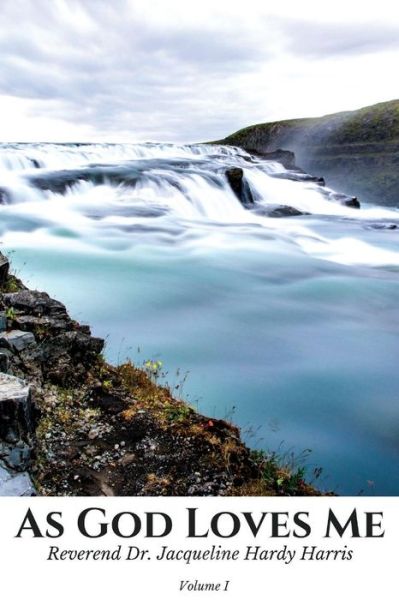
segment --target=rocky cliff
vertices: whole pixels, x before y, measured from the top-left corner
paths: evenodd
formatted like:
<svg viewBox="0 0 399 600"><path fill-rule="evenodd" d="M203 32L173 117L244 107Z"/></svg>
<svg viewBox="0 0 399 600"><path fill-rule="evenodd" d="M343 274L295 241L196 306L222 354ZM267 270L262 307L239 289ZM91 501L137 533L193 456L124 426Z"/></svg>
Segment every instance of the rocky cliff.
<svg viewBox="0 0 399 600"><path fill-rule="evenodd" d="M230 423L199 414L183 400L173 397L177 390L160 385L158 380L159 362L148 361L140 368L131 363L115 366L108 364L102 354L103 340L92 336L89 327L73 320L62 303L39 291L27 289L20 280L9 274L8 260L0 253L0 495L250 495L317 495L317 491L304 481L302 469L293 471L277 461L274 455L250 451L241 440L239 430Z"/></svg>
<svg viewBox="0 0 399 600"><path fill-rule="evenodd" d="M399 206L399 100L393 100L354 111L338 113L318 118L296 119L253 125L230 135L219 143L237 145L249 151L264 153L274 152L279 149L291 150L295 153L298 165L307 171L316 174L322 174L328 186L348 194L354 194L364 201L393 206Z"/></svg>

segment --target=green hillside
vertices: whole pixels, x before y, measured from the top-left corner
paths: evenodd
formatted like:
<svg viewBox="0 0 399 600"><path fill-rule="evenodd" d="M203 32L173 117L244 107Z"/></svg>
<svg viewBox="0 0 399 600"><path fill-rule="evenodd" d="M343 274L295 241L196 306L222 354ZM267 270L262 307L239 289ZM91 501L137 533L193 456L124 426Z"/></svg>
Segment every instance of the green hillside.
<svg viewBox="0 0 399 600"><path fill-rule="evenodd" d="M271 152L280 148L295 151L298 165L314 174L324 176L328 184L346 193L358 195L362 200L388 205L399 206L399 100L394 100L352 111L338 113L317 118L295 119L254 125L240 130L225 138L221 143L241 146L245 149L260 152Z"/></svg>

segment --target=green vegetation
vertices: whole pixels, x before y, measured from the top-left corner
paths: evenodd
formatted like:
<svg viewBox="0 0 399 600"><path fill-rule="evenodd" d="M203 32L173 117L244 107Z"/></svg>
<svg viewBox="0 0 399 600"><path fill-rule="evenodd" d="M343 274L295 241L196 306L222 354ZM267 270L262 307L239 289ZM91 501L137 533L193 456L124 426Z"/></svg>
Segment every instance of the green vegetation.
<svg viewBox="0 0 399 600"><path fill-rule="evenodd" d="M19 279L15 276L11 274L10 274L7 279L3 286L1 291L5 293L13 293L17 292L21 290L21 283Z"/></svg>
<svg viewBox="0 0 399 600"><path fill-rule="evenodd" d="M257 479L244 484L240 494L252 496L259 495L282 495L286 496L307 495L312 488L306 481L306 467L301 464L297 464L298 462L302 463L304 458L306 459L308 453L304 453L304 457L285 457L275 452L267 452L263 450L251 450L251 458L259 471L261 476ZM319 468L313 470L314 480L320 477L322 470Z"/></svg>
<svg viewBox="0 0 399 600"><path fill-rule="evenodd" d="M162 361L146 360L144 364L144 367L145 371L152 380L156 381L160 377L163 364Z"/></svg>
<svg viewBox="0 0 399 600"><path fill-rule="evenodd" d="M8 307L6 310L5 315L6 313L6 318L11 321L12 321L15 319L16 313L14 308L12 307Z"/></svg>
<svg viewBox="0 0 399 600"><path fill-rule="evenodd" d="M215 494L247 496L262 495L320 495L318 491L305 481L305 469L292 464L281 456L260 451L250 451L243 445L237 428L225 421L203 417L184 401L174 399L168 388L160 385L154 379L152 367L159 366L159 361L146 361L141 368L129 362L113 368L100 356L90 370L84 383L67 388L57 385L46 385L36 399L41 415L36 431L36 457L33 475L37 488L42 495L85 495L89 494L122 495L181 495L195 493L189 485L194 472L200 494L215 485ZM148 442L136 444L136 436L140 442L144 435ZM224 482L224 489L219 489L219 481ZM112 398L109 404L101 399ZM119 401L122 405L114 411Z"/></svg>
<svg viewBox="0 0 399 600"><path fill-rule="evenodd" d="M246 127L226 137L221 143L235 144L248 146L249 141L255 138L257 133L261 134L263 146L269 145L259 150L270 151L278 148L278 141L295 133L312 138L308 140L311 146L328 139L328 145L340 144L359 144L375 142L399 142L399 99L367 107L354 111L349 111L313 118L294 119L258 124Z"/></svg>

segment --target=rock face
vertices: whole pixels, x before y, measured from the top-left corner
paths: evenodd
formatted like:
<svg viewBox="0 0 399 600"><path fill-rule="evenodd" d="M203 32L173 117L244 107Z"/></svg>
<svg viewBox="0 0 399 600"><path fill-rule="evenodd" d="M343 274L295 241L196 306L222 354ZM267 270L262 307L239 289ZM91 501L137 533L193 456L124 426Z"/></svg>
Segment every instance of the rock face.
<svg viewBox="0 0 399 600"><path fill-rule="evenodd" d="M326 180L328 186L341 190L346 194L355 194L366 201L384 205L399 206L399 99L364 108L356 111L339 113L311 119L295 119L250 126L231 135L218 143L237 145L247 150L262 153L278 152L281 147L295 153L297 161L306 171L313 173L322 173Z"/></svg>
<svg viewBox="0 0 399 600"><path fill-rule="evenodd" d="M35 339L33 334L29 332L20 331L16 330L11 331L0 334L0 346L9 350L22 351L26 349L31 346L35 345Z"/></svg>
<svg viewBox="0 0 399 600"><path fill-rule="evenodd" d="M3 295L3 302L7 307L11 307L16 310L24 311L25 314L39 316L48 315L52 317L66 317L66 309L63 304L51 298L47 293L28 290L23 290L15 293L7 293Z"/></svg>
<svg viewBox="0 0 399 600"><path fill-rule="evenodd" d="M6 293L2 295L2 301L7 310L11 312L12 316L11 331L0 333L0 347L17 352L13 359L14 364L20 363L24 365L25 371L37 377L44 377L60 385L69 385L70 381L76 382L85 375L88 367L95 361L102 350L104 344L103 340L91 336L89 327L80 325L70 318L63 304L51 298L46 293L28 290L23 290L13 293Z"/></svg>
<svg viewBox="0 0 399 600"><path fill-rule="evenodd" d="M261 209L254 211L258 214L274 218L289 217L308 215L309 213L302 212L295 208L284 205L279 206L274 206L276 207L271 206L270 208L262 207Z"/></svg>
<svg viewBox="0 0 399 600"><path fill-rule="evenodd" d="M0 373L0 496L17 496L34 495L35 490L27 470L31 454L31 448L30 444L33 431L30 387L19 378Z"/></svg>

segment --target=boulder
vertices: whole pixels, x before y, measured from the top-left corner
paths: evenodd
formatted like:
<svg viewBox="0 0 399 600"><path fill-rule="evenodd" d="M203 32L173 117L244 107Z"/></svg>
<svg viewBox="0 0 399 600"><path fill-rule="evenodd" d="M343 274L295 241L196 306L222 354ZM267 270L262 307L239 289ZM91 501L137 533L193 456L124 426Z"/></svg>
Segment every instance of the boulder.
<svg viewBox="0 0 399 600"><path fill-rule="evenodd" d="M360 209L361 206L360 203L356 197L351 197L353 198L346 199L341 203L345 205L346 206L354 208L359 209Z"/></svg>
<svg viewBox="0 0 399 600"><path fill-rule="evenodd" d="M79 331L70 331L61 334L50 339L43 343L41 349L43 360L52 360L64 354L68 354L72 359L74 358L82 361L82 363L90 362L90 358L98 356L102 351L104 344L104 340L100 339Z"/></svg>
<svg viewBox="0 0 399 600"><path fill-rule="evenodd" d="M303 212L293 207L286 205L256 205L251 211L260 216L267 217L277 218L282 217L288 217L308 215L311 213Z"/></svg>
<svg viewBox="0 0 399 600"><path fill-rule="evenodd" d="M323 190L322 193L326 196L328 200L339 203L346 206L353 208L360 209L361 205L357 198L357 197L347 195L343 193L334 192L330 190Z"/></svg>
<svg viewBox="0 0 399 600"><path fill-rule="evenodd" d="M308 215L311 214L306 212L302 212L296 208L285 205L280 206L276 207L269 211L268 214L269 217L277 218L284 217L288 217Z"/></svg>
<svg viewBox="0 0 399 600"><path fill-rule="evenodd" d="M31 331L39 340L44 337L48 337L51 335L58 335L63 332L74 328L74 321L66 318L61 318L46 316L41 316L16 314L13 319L13 326L16 327L22 331ZM82 331L82 326L80 328Z"/></svg>
<svg viewBox="0 0 399 600"><path fill-rule="evenodd" d="M231 168L227 169L225 173L231 188L237 197L244 206L254 204L254 200L249 186L246 180L245 181L244 173L242 168Z"/></svg>
<svg viewBox="0 0 399 600"><path fill-rule="evenodd" d="M66 316L67 312L65 306L60 302L51 298L47 293L43 292L27 290L23 290L18 292L4 294L3 299L6 306L22 311L24 314L40 316L44 315L48 315L53 317Z"/></svg>
<svg viewBox="0 0 399 600"><path fill-rule="evenodd" d="M34 335L30 332L14 330L7 332L0 333L0 347L9 349L13 351L20 352L32 346L36 343Z"/></svg>
<svg viewBox="0 0 399 600"><path fill-rule="evenodd" d="M330 199L339 203L346 206L359 209L360 207L360 203L357 198L358 197L351 196L345 195L347 194L332 192L334 193L330 194Z"/></svg>

